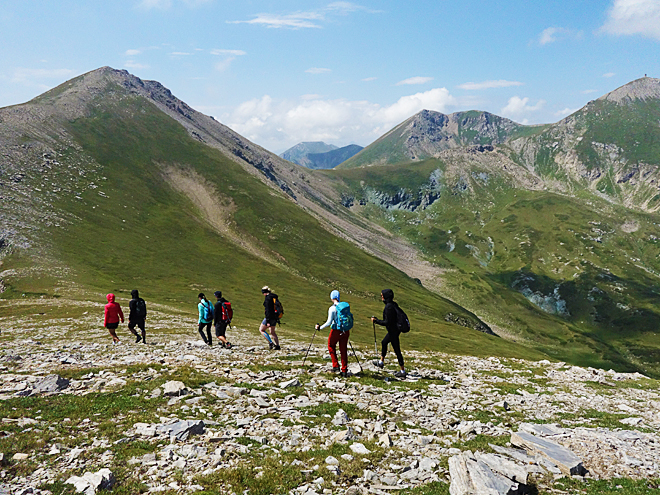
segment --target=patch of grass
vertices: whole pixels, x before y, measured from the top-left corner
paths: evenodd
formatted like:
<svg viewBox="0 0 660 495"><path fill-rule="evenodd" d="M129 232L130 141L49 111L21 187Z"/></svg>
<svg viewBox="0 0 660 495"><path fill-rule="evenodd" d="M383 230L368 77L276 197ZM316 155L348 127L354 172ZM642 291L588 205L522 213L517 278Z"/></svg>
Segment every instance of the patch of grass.
<svg viewBox="0 0 660 495"><path fill-rule="evenodd" d="M660 489L660 479L649 479L635 480L627 478L618 478L610 480L587 480L583 481L564 477L554 482L553 488L571 493L583 493L587 495L648 495L657 494Z"/></svg>
<svg viewBox="0 0 660 495"><path fill-rule="evenodd" d="M495 452L489 444L500 446L505 446L510 441L510 437L508 435L498 436L493 436L480 434L471 439L464 441L459 440L453 443L451 447L455 448L459 448L462 450L478 451L488 453L493 453Z"/></svg>
<svg viewBox="0 0 660 495"><path fill-rule="evenodd" d="M622 428L623 424L619 420L629 417L629 414L610 413L591 409L583 409L575 413L559 413L557 417L559 421L563 422L572 427L580 426L597 428L595 427L601 427L613 429L616 428Z"/></svg>
<svg viewBox="0 0 660 495"><path fill-rule="evenodd" d="M335 479L340 482L350 482L360 476L364 467L379 462L384 454L384 450L373 444L368 442L364 445L371 450L370 454L357 456L353 454L354 459L350 461L341 458L341 454L352 453L347 444L334 444L326 449L317 449L304 452L282 452L278 455L254 456L245 459L241 466L231 469L224 469L209 475L199 475L194 480L205 488L199 495L218 495L233 492L239 493L248 490L250 494L265 495L284 493L321 476L326 480ZM331 454L339 460L340 474L338 479L325 469L325 458ZM302 473L303 470L311 470L315 464L319 466L318 470L314 470L310 473ZM366 457L370 462L366 464L361 460ZM303 465L291 465L294 460Z"/></svg>
<svg viewBox="0 0 660 495"><path fill-rule="evenodd" d="M436 481L415 488L409 491L403 492L404 491L394 492L402 494L404 493L409 493L413 495L449 495L449 488L450 484L445 482L440 481Z"/></svg>

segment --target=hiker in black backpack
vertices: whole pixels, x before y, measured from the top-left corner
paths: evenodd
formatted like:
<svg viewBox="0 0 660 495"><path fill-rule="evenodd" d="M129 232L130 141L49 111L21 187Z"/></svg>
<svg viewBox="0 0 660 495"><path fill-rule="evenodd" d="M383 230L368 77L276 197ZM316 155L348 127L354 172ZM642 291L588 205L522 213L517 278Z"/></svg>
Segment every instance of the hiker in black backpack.
<svg viewBox="0 0 660 495"><path fill-rule="evenodd" d="M132 300L129 303L129 309L128 328L136 337L136 343L142 342L146 344L146 337L145 322L147 313L145 300L139 297L139 291L135 289L131 291ZM135 329L136 325L142 331L140 336Z"/></svg>
<svg viewBox="0 0 660 495"><path fill-rule="evenodd" d="M280 350L279 340L275 330L277 324L282 313L277 294L272 293L268 286L264 286L262 289L262 293L265 297L264 301L265 317L260 326L259 330L262 335L269 343L269 348L272 350ZM271 334L266 333L267 328Z"/></svg>
<svg viewBox="0 0 660 495"><path fill-rule="evenodd" d="M382 321L373 316L371 318L373 323L386 327L388 333L382 341L381 359L371 362L380 369L384 368L384 363L388 344L391 344L397 358L401 370L393 374L399 378L405 378L406 374L403 357L400 348L399 338L401 331L397 323L398 314L397 316L398 304L393 301L394 294L391 289L384 289L381 293L381 299L385 305L383 312L383 317Z"/></svg>
<svg viewBox="0 0 660 495"><path fill-rule="evenodd" d="M215 333L218 340L222 346L228 349L232 347L231 343L226 339L226 328L231 323L231 319L233 316L233 312L231 308L231 303L222 297L222 291L215 291L214 294L217 300L214 311L214 319Z"/></svg>
<svg viewBox="0 0 660 495"><path fill-rule="evenodd" d="M198 320L198 330L204 342L210 346L212 345L212 339L211 328L214 318L214 305L207 299L203 293L199 293L198 296L199 301L198 306L199 317ZM204 327L206 327L206 337L204 333Z"/></svg>

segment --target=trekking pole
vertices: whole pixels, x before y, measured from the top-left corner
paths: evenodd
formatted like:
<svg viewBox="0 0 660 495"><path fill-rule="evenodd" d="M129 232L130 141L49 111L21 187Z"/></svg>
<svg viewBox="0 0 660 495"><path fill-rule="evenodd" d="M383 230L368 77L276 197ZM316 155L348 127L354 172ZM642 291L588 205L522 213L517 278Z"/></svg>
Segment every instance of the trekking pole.
<svg viewBox="0 0 660 495"><path fill-rule="evenodd" d="M304 367L306 359L308 355L312 345L317 330L315 325L315 328L313 336L313 337L307 350L307 352L303 361L303 365L302 366Z"/></svg>
<svg viewBox="0 0 660 495"><path fill-rule="evenodd" d="M360 368L360 371L363 372L363 369L359 360L354 349L350 340L348 342L351 348Z"/></svg>
<svg viewBox="0 0 660 495"><path fill-rule="evenodd" d="M377 340L376 338L375 321L372 320L373 325L374 339L374 346L376 355L378 355L377 345L376 340Z"/></svg>

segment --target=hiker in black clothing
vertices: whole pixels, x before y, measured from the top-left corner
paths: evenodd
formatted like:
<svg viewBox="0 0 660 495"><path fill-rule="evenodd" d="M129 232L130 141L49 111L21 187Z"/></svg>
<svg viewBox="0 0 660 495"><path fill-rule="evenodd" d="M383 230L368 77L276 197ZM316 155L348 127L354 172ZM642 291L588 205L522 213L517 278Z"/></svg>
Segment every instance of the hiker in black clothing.
<svg viewBox="0 0 660 495"><path fill-rule="evenodd" d="M264 286L262 289L262 293L265 297L264 303L265 313L265 317L262 322L259 329L260 332L269 343L269 349L280 350L279 340L275 330L279 317L276 311L275 302L278 298L277 294L272 293L268 286ZM271 334L266 333L267 328Z"/></svg>
<svg viewBox="0 0 660 495"><path fill-rule="evenodd" d="M136 343L142 342L146 345L146 337L145 322L147 313L145 300L139 297L139 291L135 289L131 291L132 300L129 303L129 309L128 328L136 337ZM136 325L142 331L140 336L135 329Z"/></svg>
<svg viewBox="0 0 660 495"><path fill-rule="evenodd" d="M395 373L395 377L402 378L406 376L406 372L404 366L404 360L400 348L400 344L399 340L400 332L397 325L397 303L393 301L394 294L391 289L384 289L381 293L381 299L385 305L383 312L383 319L380 320L375 317L370 318L374 323L386 327L388 333L382 341L381 359L371 362L376 366L382 369L384 366L384 362L387 351L388 344L391 344L394 351L397 357L398 363L401 370Z"/></svg>
<svg viewBox="0 0 660 495"><path fill-rule="evenodd" d="M217 300L215 305L214 318L215 333L218 340L222 346L228 349L232 347L231 343L226 338L226 329L230 321L229 317L227 314L227 310L223 311L223 304L228 303L226 299L222 297L222 291L215 291L214 294Z"/></svg>

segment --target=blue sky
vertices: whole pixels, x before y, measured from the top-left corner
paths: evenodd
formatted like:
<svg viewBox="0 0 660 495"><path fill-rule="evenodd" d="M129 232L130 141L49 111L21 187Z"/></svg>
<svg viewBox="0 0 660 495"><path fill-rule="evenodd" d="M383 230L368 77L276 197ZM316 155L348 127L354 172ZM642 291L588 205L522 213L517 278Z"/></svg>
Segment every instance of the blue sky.
<svg viewBox="0 0 660 495"><path fill-rule="evenodd" d="M302 141L323 141L340 146L355 143L365 146L419 110L428 109L449 113L469 109L485 110L526 124L555 122L601 95L643 75L660 78L660 0L484 1L465 0L377 1L273 1L173 0L53 1L3 0L0 6L0 107L22 103L77 75L106 65L161 82L182 100L277 154Z"/></svg>

